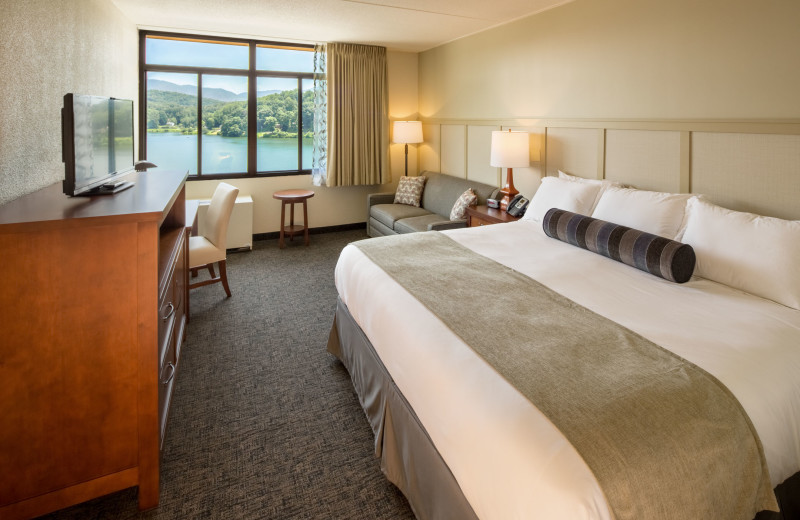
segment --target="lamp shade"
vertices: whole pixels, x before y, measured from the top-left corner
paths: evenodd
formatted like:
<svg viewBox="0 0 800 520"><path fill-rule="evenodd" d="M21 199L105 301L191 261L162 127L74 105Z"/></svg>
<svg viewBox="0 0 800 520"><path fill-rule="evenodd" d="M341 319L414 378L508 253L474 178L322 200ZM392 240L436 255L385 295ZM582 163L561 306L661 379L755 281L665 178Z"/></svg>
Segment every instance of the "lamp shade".
<svg viewBox="0 0 800 520"><path fill-rule="evenodd" d="M422 122L418 121L394 121L393 126L393 143L423 143Z"/></svg>
<svg viewBox="0 0 800 520"><path fill-rule="evenodd" d="M530 165L529 134L527 132L513 131L492 131L490 162L491 166L505 168L526 167Z"/></svg>

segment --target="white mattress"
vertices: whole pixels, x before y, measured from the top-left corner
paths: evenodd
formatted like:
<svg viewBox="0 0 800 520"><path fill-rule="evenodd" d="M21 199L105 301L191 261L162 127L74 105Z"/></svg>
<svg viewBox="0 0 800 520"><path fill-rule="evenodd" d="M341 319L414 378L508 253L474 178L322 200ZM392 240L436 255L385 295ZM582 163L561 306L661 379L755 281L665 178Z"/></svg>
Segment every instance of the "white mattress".
<svg viewBox="0 0 800 520"><path fill-rule="evenodd" d="M403 395L407 398L480 519L536 518L611 519L605 499L588 467L562 434L526 399L409 294L353 246L344 248L336 269L336 284L341 298L374 347ZM619 323L700 366L721 380L737 397L749 415L763 443L773 487L800 470L800 312L711 281L695 278L683 285L674 284L609 259L547 237L536 222L511 223L445 232L459 243L535 279L573 301ZM464 303L465 312L479 312L483 305L491 304L492 296L488 287L485 301Z"/></svg>

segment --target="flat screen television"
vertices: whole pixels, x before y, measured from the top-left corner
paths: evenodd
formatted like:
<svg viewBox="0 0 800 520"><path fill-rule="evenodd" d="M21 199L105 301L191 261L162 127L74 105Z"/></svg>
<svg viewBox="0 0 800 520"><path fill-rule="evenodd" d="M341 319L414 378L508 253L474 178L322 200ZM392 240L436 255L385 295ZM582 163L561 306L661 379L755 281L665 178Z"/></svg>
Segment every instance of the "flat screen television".
<svg viewBox="0 0 800 520"><path fill-rule="evenodd" d="M134 170L134 154L133 101L106 97L74 94L70 93L64 96L64 106L62 110L62 152L65 168L64 193L71 196L115 193L133 185L133 183L120 181L119 177Z"/></svg>

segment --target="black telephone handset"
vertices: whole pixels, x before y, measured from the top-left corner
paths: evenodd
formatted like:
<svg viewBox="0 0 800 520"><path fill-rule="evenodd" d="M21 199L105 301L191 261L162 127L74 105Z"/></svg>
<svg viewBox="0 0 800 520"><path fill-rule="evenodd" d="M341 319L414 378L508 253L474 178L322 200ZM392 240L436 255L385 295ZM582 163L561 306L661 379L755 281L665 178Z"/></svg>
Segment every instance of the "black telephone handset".
<svg viewBox="0 0 800 520"><path fill-rule="evenodd" d="M509 203L507 207L507 212L510 216L517 217L521 217L525 212L529 204L529 200L521 195L516 195Z"/></svg>

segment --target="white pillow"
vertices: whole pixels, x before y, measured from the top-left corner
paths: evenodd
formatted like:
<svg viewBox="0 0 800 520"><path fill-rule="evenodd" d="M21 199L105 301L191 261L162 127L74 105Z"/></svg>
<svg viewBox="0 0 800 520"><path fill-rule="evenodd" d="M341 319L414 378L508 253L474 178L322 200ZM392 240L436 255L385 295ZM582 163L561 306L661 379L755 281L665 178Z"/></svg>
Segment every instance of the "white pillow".
<svg viewBox="0 0 800 520"><path fill-rule="evenodd" d="M676 239L684 221L687 200L695 195L689 194L678 194L647 191L611 186L605 190L591 216L594 218L603 220L672 239Z"/></svg>
<svg viewBox="0 0 800 520"><path fill-rule="evenodd" d="M690 244L695 251L697 262L694 274L768 299L800 311L800 268L797 263L800 258L800 222L785 220L729 210L712 204L702 199L691 199L688 204L688 219L682 242Z"/></svg>
<svg viewBox="0 0 800 520"><path fill-rule="evenodd" d="M595 208L605 190L611 186L618 186L622 187L622 185L614 181L603 179L589 179L576 176L566 173L558 169L558 177L565 180L595 185L600 187L596 198L592 206L590 211L594 211ZM592 214L587 212L587 216Z"/></svg>
<svg viewBox="0 0 800 520"><path fill-rule="evenodd" d="M528 220L541 221L548 210L555 207L561 209L589 216L593 204L601 187L596 184L570 181L553 177L544 177L538 189L534 195L522 219Z"/></svg>
<svg viewBox="0 0 800 520"><path fill-rule="evenodd" d="M605 179L595 179L585 178L569 174L558 169L558 178L562 179L576 182L580 182L599 185L618 185L619 183Z"/></svg>

